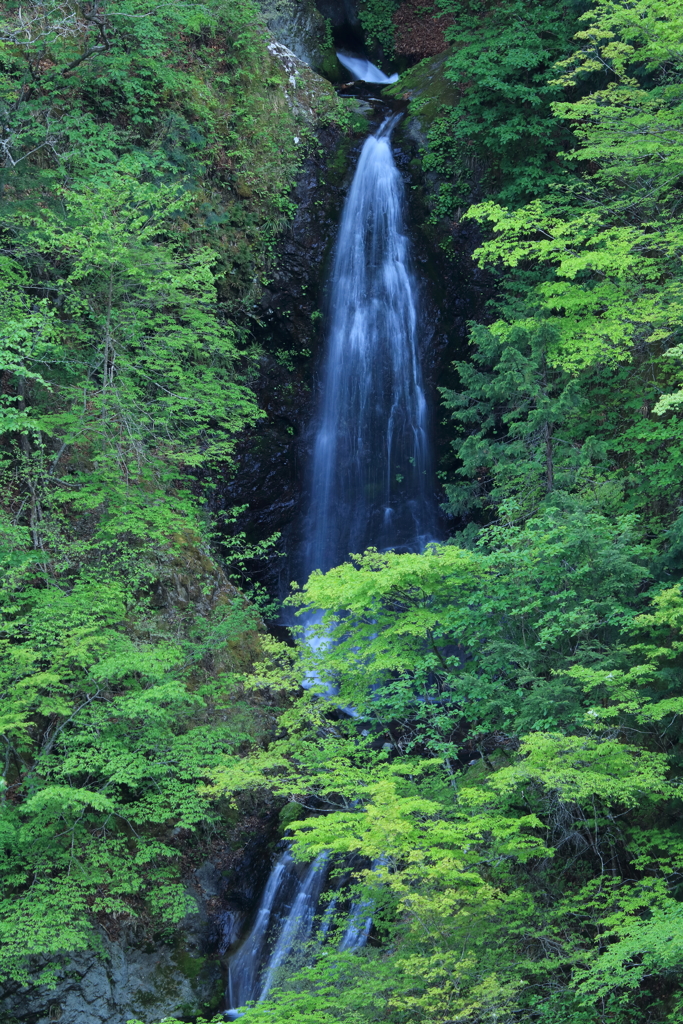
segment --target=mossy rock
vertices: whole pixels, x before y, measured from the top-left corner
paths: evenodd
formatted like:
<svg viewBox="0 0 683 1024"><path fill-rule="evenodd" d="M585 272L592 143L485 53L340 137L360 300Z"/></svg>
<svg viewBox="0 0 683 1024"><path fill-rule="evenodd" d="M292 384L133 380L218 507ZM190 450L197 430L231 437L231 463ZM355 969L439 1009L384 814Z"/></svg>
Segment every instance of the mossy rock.
<svg viewBox="0 0 683 1024"><path fill-rule="evenodd" d="M221 645L214 646L202 662L202 671L210 676L227 671L249 671L262 657L261 636L264 626L258 613L245 596L227 577L225 571L213 558L197 533L187 528L173 535L170 544L157 553L155 572L156 579L150 600L151 609L142 603L140 613L131 615L130 625L132 632L143 633L150 628L150 613L157 634L171 631L176 636L189 636L197 632L198 620L213 621L232 615L235 626L234 634Z"/></svg>
<svg viewBox="0 0 683 1024"><path fill-rule="evenodd" d="M426 145L426 134L431 124L442 112L442 108L456 106L458 101L456 85L445 77L444 72L446 63L453 51L452 47L435 56L425 59L401 75L399 81L385 88L382 93L392 98L409 102L405 129L408 134L417 135L422 145Z"/></svg>
<svg viewBox="0 0 683 1024"><path fill-rule="evenodd" d="M342 71L334 51L329 23L319 12L313 0L261 0L260 4L268 27L275 39L289 49L301 60L332 81L341 81Z"/></svg>

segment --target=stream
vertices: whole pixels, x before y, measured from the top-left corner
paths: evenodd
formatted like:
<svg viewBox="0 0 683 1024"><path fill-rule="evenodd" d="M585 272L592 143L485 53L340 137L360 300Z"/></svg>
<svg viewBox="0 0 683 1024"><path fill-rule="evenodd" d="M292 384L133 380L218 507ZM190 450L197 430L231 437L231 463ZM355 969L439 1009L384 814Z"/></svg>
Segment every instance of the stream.
<svg viewBox="0 0 683 1024"><path fill-rule="evenodd" d="M330 279L327 335L317 413L312 426L314 445L309 475L310 495L300 559L302 580L317 568L325 571L371 546L383 549L420 550L435 534L435 512L432 494L427 412L418 352L419 311L418 288L411 265L409 241L404 226L404 187L391 150L391 135L401 115L391 115L365 140L343 210ZM338 910L333 898L319 911L330 863L323 853L308 868L296 864L286 849L274 863L249 934L230 960L227 996L228 1016L234 1019L247 1001L262 1001L280 980L283 965L309 942L322 943ZM348 905L338 948L349 952L364 946L372 926L367 904ZM388 82L387 76L366 61L345 57L343 63L357 76L372 82Z"/></svg>

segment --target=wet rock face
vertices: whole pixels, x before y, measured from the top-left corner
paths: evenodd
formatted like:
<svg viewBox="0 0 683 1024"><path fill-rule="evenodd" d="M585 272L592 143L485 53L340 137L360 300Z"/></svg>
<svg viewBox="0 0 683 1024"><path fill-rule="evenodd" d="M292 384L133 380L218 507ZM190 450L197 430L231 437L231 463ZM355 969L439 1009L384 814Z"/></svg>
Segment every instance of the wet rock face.
<svg viewBox="0 0 683 1024"><path fill-rule="evenodd" d="M87 953L73 955L53 990L43 986L26 990L17 985L6 985L0 997L0 1020L5 1024L49 1024L55 1020L63 1024L123 1024L133 1018L154 1021L171 1014L209 1013L221 1006L223 988L223 971L219 961L201 954L201 927L193 931L188 923L187 930L178 933L173 947L157 941L136 942L134 935L111 942L103 932L101 954Z"/></svg>
<svg viewBox="0 0 683 1024"><path fill-rule="evenodd" d="M382 55L367 45L358 12L359 0L316 0L316 6L331 28L335 48L355 54L378 58ZM348 81L348 72L342 69L340 81Z"/></svg>
<svg viewBox="0 0 683 1024"><path fill-rule="evenodd" d="M391 111L378 94L356 87L356 111L367 119L354 135L343 137L330 129L320 133L321 152L308 160L294 197L298 205L296 216L280 243L271 280L256 311L260 324L254 331L262 349L259 380L253 383L267 417L241 439L237 474L216 493L217 509L248 505L238 524L253 539L263 539L278 531L287 557L273 560L261 578L271 593L283 597L297 572L296 559L307 502L308 475L313 439L311 424L315 414L325 334L326 289L341 210L365 136ZM452 361L466 355L467 321L482 315L489 290L470 256L477 243L476 226L464 221L447 257L442 247L444 227L430 224L429 186L421 166L426 124L406 115L393 134L394 157L406 184L408 230L420 294L420 355L428 396L435 450L434 466L450 452L450 434L440 425L438 386L453 386ZM449 532L444 522L441 533Z"/></svg>
<svg viewBox="0 0 683 1024"><path fill-rule="evenodd" d="M333 28L338 29L347 25L355 27L359 25L358 8L357 0L316 0L316 6L321 15L329 21Z"/></svg>
<svg viewBox="0 0 683 1024"><path fill-rule="evenodd" d="M332 80L341 78L341 70L334 52L325 17L321 14L313 0L261 0L261 6L267 25L275 40L285 46L310 67Z"/></svg>

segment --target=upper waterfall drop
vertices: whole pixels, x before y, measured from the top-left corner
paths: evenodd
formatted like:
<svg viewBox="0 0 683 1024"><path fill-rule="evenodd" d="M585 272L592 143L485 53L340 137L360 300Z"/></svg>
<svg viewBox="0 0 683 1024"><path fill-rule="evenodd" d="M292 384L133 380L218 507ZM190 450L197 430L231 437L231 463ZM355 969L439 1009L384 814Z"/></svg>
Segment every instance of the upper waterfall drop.
<svg viewBox="0 0 683 1024"><path fill-rule="evenodd" d="M434 510L431 496L426 405L417 348L418 316L417 289L410 266L409 245L403 222L404 188L390 148L391 133L400 115L393 115L365 141L343 211L331 279L328 335L310 478L311 496L307 519L303 566L306 575L318 568L325 571L370 546L420 549L434 534Z"/></svg>
<svg viewBox="0 0 683 1024"><path fill-rule="evenodd" d="M396 82L400 76L396 73L388 76L368 60L362 58L347 56L337 51L336 55L341 64L354 76L354 80L375 84L390 84Z"/></svg>

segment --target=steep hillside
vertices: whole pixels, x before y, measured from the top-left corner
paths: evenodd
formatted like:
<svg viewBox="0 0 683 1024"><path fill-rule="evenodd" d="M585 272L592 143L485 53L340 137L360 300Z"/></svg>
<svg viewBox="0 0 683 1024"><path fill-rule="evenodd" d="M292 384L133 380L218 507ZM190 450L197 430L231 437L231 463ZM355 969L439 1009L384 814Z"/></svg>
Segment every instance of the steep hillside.
<svg viewBox="0 0 683 1024"><path fill-rule="evenodd" d="M683 122L683 7L680 0L317 0L175 0L156 6L141 0L0 3L3 159L0 256L2 625L0 1020L12 1024L222 1021L251 994L253 1024L677 1024L683 1013L681 737L683 589L681 126ZM342 531L351 488L356 508L392 523L391 493L440 509L427 535L386 539L289 588L295 552L313 529ZM332 365L358 372L361 356L329 362L331 321L343 356L393 350L411 360L372 366L373 421L362 401L314 418ZM359 204L332 300L328 286L339 219L362 155L384 179ZM395 415L409 375L413 400L408 425L435 457L392 463ZM333 47L399 73L389 86L347 83ZM316 448L319 466L338 474L317 506L310 491L312 452L327 423L334 444ZM357 470L382 466L382 477L344 472L334 446L343 434ZM248 987L228 984L253 949Z"/></svg>

